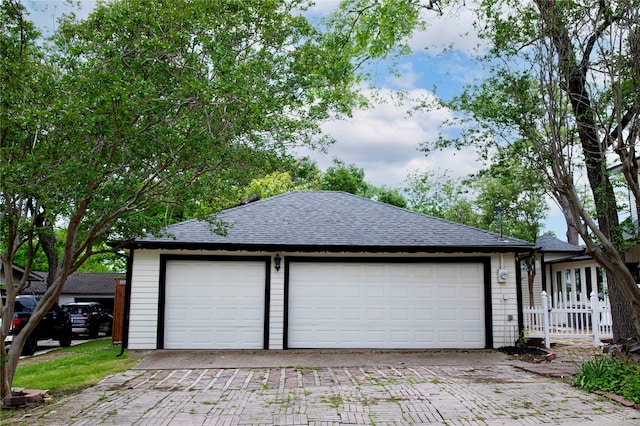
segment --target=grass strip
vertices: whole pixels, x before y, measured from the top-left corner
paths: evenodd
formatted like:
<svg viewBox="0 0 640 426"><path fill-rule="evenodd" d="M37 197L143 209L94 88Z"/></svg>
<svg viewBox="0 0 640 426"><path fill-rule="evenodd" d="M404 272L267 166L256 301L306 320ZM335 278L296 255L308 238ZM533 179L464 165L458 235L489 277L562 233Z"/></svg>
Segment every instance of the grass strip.
<svg viewBox="0 0 640 426"><path fill-rule="evenodd" d="M96 384L106 376L124 371L132 367L137 363L138 359L127 358L126 354L120 357L115 356L120 353L120 346L112 346L110 339L92 341L71 347L54 350L54 358L40 362L32 362L27 365L18 365L14 380L13 387L30 389L50 390L52 394L73 392L87 387Z"/></svg>

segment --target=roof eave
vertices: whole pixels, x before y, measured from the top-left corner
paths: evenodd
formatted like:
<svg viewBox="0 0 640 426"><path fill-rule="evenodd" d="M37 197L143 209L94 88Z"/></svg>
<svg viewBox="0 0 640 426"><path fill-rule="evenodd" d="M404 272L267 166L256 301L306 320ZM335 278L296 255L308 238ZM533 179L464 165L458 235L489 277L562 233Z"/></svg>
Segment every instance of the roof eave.
<svg viewBox="0 0 640 426"><path fill-rule="evenodd" d="M350 245L320 245L282 244L240 244L206 243L137 241L126 245L131 249L155 249L178 250L222 250L231 251L302 252L306 253L317 252L330 252L337 253L341 252L358 253L459 253L516 253L529 252L536 249L533 245L529 246L514 244L505 244L497 246L483 246L479 245L461 246L450 245L436 246L426 246L416 245L410 246Z"/></svg>

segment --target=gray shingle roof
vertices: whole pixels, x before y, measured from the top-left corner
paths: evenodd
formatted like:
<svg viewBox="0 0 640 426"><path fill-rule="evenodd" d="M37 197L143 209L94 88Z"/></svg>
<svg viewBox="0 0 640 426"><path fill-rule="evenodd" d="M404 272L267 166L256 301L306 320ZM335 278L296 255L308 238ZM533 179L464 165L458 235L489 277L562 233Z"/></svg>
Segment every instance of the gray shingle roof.
<svg viewBox="0 0 640 426"><path fill-rule="evenodd" d="M580 247L576 246L560 240L554 237L547 235L543 235L538 237L536 244L540 252L572 253L576 254L583 253L584 249Z"/></svg>
<svg viewBox="0 0 640 426"><path fill-rule="evenodd" d="M192 220L168 226L166 236L141 238L133 243L132 247L163 248L200 248L286 250L314 251L318 250L343 251L521 251L534 247L531 243L513 238L501 238L498 234L435 218L343 192L331 191L295 191L228 209L217 214L215 218L229 224L227 235L215 234L208 222Z"/></svg>
<svg viewBox="0 0 640 426"><path fill-rule="evenodd" d="M62 294L77 294L113 296L115 292L115 278L124 277L124 274L114 273L74 273L69 276L62 290ZM44 277L44 282L33 282L22 292L25 294L43 294L46 290L46 279L47 273L38 272Z"/></svg>

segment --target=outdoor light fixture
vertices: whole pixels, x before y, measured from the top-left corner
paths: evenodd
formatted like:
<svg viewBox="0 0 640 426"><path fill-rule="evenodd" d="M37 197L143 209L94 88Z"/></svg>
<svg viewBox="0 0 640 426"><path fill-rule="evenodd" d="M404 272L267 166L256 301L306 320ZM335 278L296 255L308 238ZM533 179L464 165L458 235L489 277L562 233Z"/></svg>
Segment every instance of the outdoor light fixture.
<svg viewBox="0 0 640 426"><path fill-rule="evenodd" d="M275 258L274 256L275 267L276 271L279 271L281 264L281 258L279 254L276 254Z"/></svg>

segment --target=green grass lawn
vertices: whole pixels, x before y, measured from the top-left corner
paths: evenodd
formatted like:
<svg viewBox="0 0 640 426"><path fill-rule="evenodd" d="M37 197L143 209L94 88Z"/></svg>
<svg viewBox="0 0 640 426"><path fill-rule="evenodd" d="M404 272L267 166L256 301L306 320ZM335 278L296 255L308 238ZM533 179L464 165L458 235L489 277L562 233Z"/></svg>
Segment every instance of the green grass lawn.
<svg viewBox="0 0 640 426"><path fill-rule="evenodd" d="M49 390L53 394L63 394L77 391L97 383L106 376L124 371L134 366L140 360L135 358L129 358L125 355L117 357L121 350L120 346L111 346L111 339L101 339L66 348L61 348L46 354L23 360L19 362L13 384L14 388Z"/></svg>

